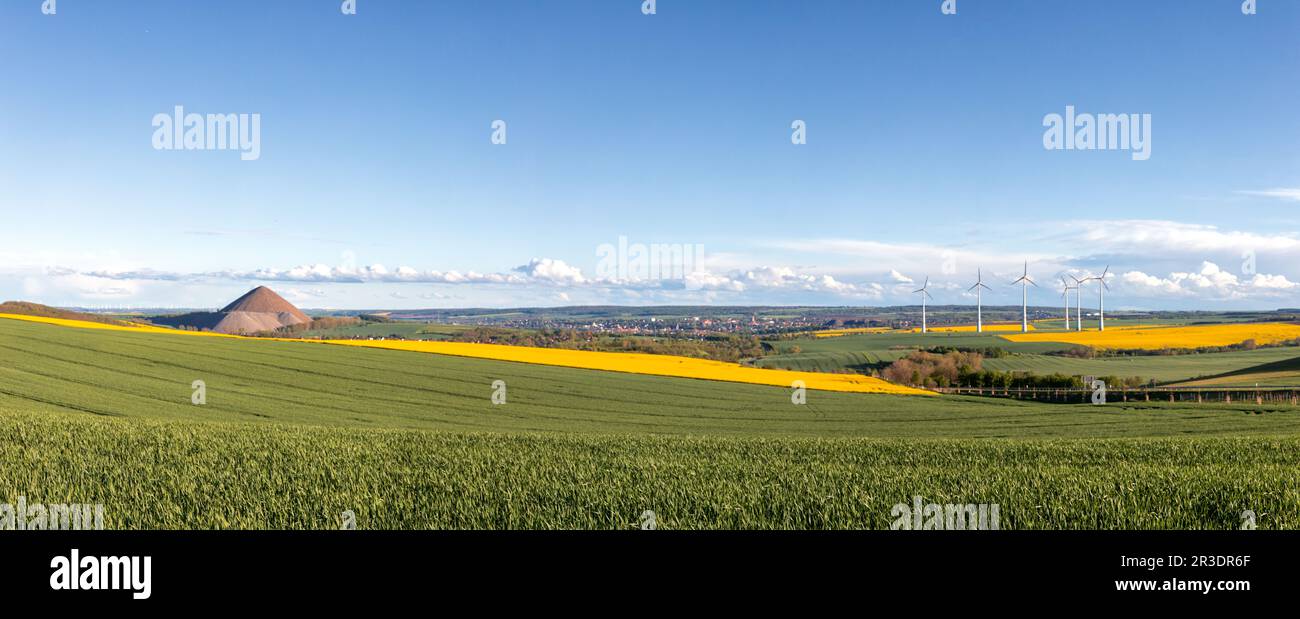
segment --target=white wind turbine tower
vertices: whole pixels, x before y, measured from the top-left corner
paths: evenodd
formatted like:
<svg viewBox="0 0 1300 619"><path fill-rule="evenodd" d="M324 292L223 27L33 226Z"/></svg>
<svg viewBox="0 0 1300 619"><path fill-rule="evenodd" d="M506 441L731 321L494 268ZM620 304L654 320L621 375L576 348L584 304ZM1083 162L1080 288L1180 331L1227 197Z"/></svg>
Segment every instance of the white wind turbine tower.
<svg viewBox="0 0 1300 619"><path fill-rule="evenodd" d="M1081 285L1090 279L1088 278L1081 280L1070 274L1070 278L1074 280L1075 284L1074 288L1076 292L1076 331L1083 331L1082 318L1081 295Z"/></svg>
<svg viewBox="0 0 1300 619"><path fill-rule="evenodd" d="M1064 327L1066 331L1071 330L1071 326L1069 296L1069 292L1077 288L1070 286L1068 281L1066 281L1065 276L1061 276L1061 280L1063 285L1063 292L1062 296L1065 301L1065 320Z"/></svg>
<svg viewBox="0 0 1300 619"><path fill-rule="evenodd" d="M1027 271L1027 261L1024 267L1024 275L1010 284L1022 283L1022 332L1027 333L1028 329L1027 318L1027 286L1031 284L1038 288L1038 285L1029 278Z"/></svg>
<svg viewBox="0 0 1300 619"><path fill-rule="evenodd" d="M922 310L922 333L927 333L928 331L926 315L926 298L928 297L932 298L928 290L928 277L927 275L924 285L919 289L912 292L921 294Z"/></svg>
<svg viewBox="0 0 1300 619"><path fill-rule="evenodd" d="M977 282L967 291L974 290L977 295L977 332L982 332L982 307L981 288L986 289L990 288L982 283L982 271L977 268Z"/></svg>
<svg viewBox="0 0 1300 619"><path fill-rule="evenodd" d="M1094 279L1100 282L1102 286L1099 290L1099 331L1104 331L1104 292L1109 289L1105 281L1109 270L1108 264L1107 266L1101 275L1090 279Z"/></svg>

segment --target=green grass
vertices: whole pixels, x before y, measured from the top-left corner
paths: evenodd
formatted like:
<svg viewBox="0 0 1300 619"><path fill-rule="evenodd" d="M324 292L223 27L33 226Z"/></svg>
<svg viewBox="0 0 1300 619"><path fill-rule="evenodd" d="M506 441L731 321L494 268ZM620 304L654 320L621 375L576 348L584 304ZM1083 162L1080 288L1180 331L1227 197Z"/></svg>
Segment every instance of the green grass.
<svg viewBox="0 0 1300 619"><path fill-rule="evenodd" d="M889 351L873 350L861 351L815 350L806 352L775 354L755 359L751 363L757 367L822 372L851 372L867 373L872 369L878 369L908 354L908 351Z"/></svg>
<svg viewBox="0 0 1300 619"><path fill-rule="evenodd" d="M1180 386L1215 387L1292 387L1300 385L1300 355L1228 372L1222 374L1180 384Z"/></svg>
<svg viewBox="0 0 1300 619"><path fill-rule="evenodd" d="M1164 356L1107 357L1092 359L1081 359L1044 355L1018 355L1002 358L988 358L982 363L985 369L1004 371L1026 371L1041 374L1061 373L1070 375L1117 376L1138 376L1163 382L1185 380L1196 377L1216 375L1222 373L1300 357L1300 347L1278 347L1244 351ZM1292 381L1296 386L1300 381Z"/></svg>
<svg viewBox="0 0 1300 619"><path fill-rule="evenodd" d="M110 528L331 528L343 510L354 510L362 528L631 528L644 510L654 510L661 528L886 528L891 506L918 494L937 502L1000 503L1004 528L1225 528L1237 526L1241 509L1255 510L1262 528L1300 527L1300 410L1249 406L1057 405L970 398L930 398L809 392L809 405L793 406L785 389L311 344L95 331L0 320L0 502L103 503ZM492 406L490 383L499 378L508 382L509 404ZM207 381L208 405L190 404L190 381Z"/></svg>
<svg viewBox="0 0 1300 619"><path fill-rule="evenodd" d="M917 494L937 503L998 503L1002 528L1235 528L1244 509L1256 511L1260 528L1300 527L1300 441L1281 439L1109 439L1094 441L992 441L604 436L549 436L139 421L9 411L0 405L0 440L8 465L0 469L0 500L52 503L103 503L107 528L334 528L344 510L354 511L358 528L391 529L458 528L634 528L642 511L654 510L660 529L720 528L881 529L889 527L891 507Z"/></svg>

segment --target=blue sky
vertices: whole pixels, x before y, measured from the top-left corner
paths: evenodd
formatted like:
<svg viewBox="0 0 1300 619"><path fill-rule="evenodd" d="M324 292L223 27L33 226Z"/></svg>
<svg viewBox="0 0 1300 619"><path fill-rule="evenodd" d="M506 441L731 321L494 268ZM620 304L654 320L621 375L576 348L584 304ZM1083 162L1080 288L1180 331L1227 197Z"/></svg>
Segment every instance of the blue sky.
<svg viewBox="0 0 1300 619"><path fill-rule="evenodd" d="M339 308L697 303L876 305L913 302L909 280L934 279L936 302L965 303L976 268L1010 282L1026 260L1039 283L1111 267L1111 307L1247 309L1300 306L1300 80L1300 2L1259 0L1256 15L1242 15L1240 0L1130 1L957 0L957 15L941 14L942 0L870 1L659 0L654 15L643 15L641 0L455 1L357 0L357 15L343 15L339 0L256 2L56 0L56 15L43 15L41 0L1 0L0 13L0 295L66 306L219 306L253 285L268 284L302 306ZM199 114L260 114L260 158L244 162L234 150L155 150L153 118L178 106ZM1092 114L1150 114L1150 158L1140 162L1121 150L1046 150L1043 119L1068 107ZM703 245L704 263L685 283L601 278L598 246L628 242ZM1018 290L999 284L987 302L1018 302ZM507 122L507 144L491 144L491 123ZM807 123L807 144L790 143L794 120ZM1031 300L1056 305L1059 293L1046 284Z"/></svg>

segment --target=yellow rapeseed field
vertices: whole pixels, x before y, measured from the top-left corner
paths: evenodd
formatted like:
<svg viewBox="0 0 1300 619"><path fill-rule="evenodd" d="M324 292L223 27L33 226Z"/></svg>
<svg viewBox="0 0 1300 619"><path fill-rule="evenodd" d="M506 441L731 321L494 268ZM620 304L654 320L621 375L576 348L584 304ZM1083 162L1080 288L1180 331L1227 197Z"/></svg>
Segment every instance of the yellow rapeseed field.
<svg viewBox="0 0 1300 619"><path fill-rule="evenodd" d="M1289 323L1241 323L1185 326L1124 326L1101 331L1063 332L1044 332L1004 335L1005 339L1017 342L1062 342L1107 349L1131 349L1154 350L1166 348L1196 348L1235 345L1253 339L1260 346L1300 338L1300 325Z"/></svg>
<svg viewBox="0 0 1300 619"><path fill-rule="evenodd" d="M457 342L394 340L324 340L330 344L399 350L577 368L788 387L796 380L803 381L808 389L864 393L914 394L934 395L930 392L896 385L880 379L855 374L836 374L756 368L725 362L676 356L651 354L589 351Z"/></svg>
<svg viewBox="0 0 1300 619"><path fill-rule="evenodd" d="M453 342L391 340L304 340L284 338L243 338L233 335L178 330L142 325L115 325L83 321L9 314L0 314L0 318L42 323L71 327L145 333L235 338L263 341L314 343L418 352L585 369L777 386L789 388L795 380L803 381L808 389L845 392L870 393L935 395L931 392L905 387L872 377L849 374L832 374L757 368L717 361L665 355L589 351Z"/></svg>

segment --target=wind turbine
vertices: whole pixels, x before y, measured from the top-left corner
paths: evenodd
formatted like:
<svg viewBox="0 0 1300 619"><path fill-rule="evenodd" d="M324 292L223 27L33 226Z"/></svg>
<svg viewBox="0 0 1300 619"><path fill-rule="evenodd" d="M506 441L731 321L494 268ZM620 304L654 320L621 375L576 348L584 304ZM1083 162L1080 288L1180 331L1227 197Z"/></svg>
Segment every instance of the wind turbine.
<svg viewBox="0 0 1300 619"><path fill-rule="evenodd" d="M1077 320L1076 331L1083 331L1082 319L1081 296L1081 285L1090 279L1088 278L1081 280L1071 274L1070 278L1074 280L1075 284L1076 298L1076 314Z"/></svg>
<svg viewBox="0 0 1300 619"><path fill-rule="evenodd" d="M1064 327L1066 331L1071 330L1069 296L1069 292L1077 288L1070 286L1068 281L1066 281L1065 276L1061 276L1061 280L1063 285L1063 292L1062 296L1065 301L1065 323Z"/></svg>
<svg viewBox="0 0 1300 619"><path fill-rule="evenodd" d="M1099 289L1099 331L1104 331L1104 292L1109 289L1105 279L1108 274L1109 266L1107 266L1101 275L1096 277L1090 278L1098 281L1102 284L1102 288Z"/></svg>
<svg viewBox="0 0 1300 619"><path fill-rule="evenodd" d="M1011 285L1018 283L1022 283L1022 332L1026 334L1028 330L1027 317L1027 286L1031 284L1038 288L1038 285L1029 278L1027 271L1027 261L1024 267L1024 273L1022 277L1012 282Z"/></svg>
<svg viewBox="0 0 1300 619"><path fill-rule="evenodd" d="M967 291L974 290L977 295L977 332L982 332L982 307L981 288L986 289L990 288L982 283L982 271L977 268L977 282Z"/></svg>
<svg viewBox="0 0 1300 619"><path fill-rule="evenodd" d="M928 331L926 317L926 298L928 297L933 298L928 291L928 277L927 275L924 285L919 289L912 292L921 294L922 308L922 333L927 333Z"/></svg>

